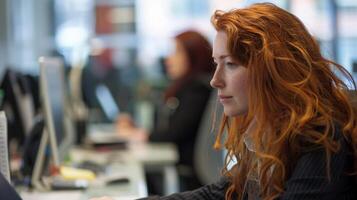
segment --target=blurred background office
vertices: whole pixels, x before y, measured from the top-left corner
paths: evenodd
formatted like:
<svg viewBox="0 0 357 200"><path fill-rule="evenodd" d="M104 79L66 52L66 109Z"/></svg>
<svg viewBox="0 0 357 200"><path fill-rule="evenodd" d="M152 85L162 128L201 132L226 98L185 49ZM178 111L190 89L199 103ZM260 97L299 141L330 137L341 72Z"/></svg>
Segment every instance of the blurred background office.
<svg viewBox="0 0 357 200"><path fill-rule="evenodd" d="M67 66L88 68L85 73L85 77L90 77L85 84L85 90L100 83L106 85L121 110L135 112L136 106L126 99L140 97L136 100L145 100L146 96L137 93L148 92L140 86L152 86L160 88L165 83L160 58L165 57L172 48L171 37L184 29L193 28L212 38L214 32L210 25L209 18L215 9L227 9L235 7L240 7L262 1L254 0L197 0L193 1L184 0L77 0L2 0L0 4L0 23L1 27L0 36L0 76L4 73L5 66L10 66L26 73L38 74L37 57L45 55L63 55ZM297 15L307 26L311 32L318 40L325 55L346 67L351 73L357 68L357 2L353 0L270 0ZM94 93L88 92L84 94L88 104L99 117L103 117Z"/></svg>
<svg viewBox="0 0 357 200"><path fill-rule="evenodd" d="M78 104L74 101L77 115L83 117L92 122L112 122L120 112L127 112L133 115L138 126L144 127L150 131L153 127L155 98L163 92L168 83L163 64L163 60L173 51L175 45L172 38L179 33L188 29L196 30L211 40L214 35L214 30L210 24L210 15L217 9L227 10L233 8L243 7L253 3L264 2L256 0L77 0L0 0L0 80L2 81L7 68L29 76L35 83L39 73L38 56L60 56L65 62L68 81L75 80L70 89L73 101L79 100ZM317 39L325 56L344 66L357 79L357 0L269 0L281 7L286 9L298 16ZM4 88L0 89L0 103L2 104ZM33 99L34 104L38 106L38 99Z"/></svg>

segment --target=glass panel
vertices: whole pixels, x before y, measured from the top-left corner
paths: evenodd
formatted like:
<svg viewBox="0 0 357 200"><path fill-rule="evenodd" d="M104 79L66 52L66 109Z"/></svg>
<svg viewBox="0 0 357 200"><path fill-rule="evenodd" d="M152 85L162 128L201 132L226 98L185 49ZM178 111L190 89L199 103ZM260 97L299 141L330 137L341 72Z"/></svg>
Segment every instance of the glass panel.
<svg viewBox="0 0 357 200"><path fill-rule="evenodd" d="M353 75L356 82L357 80L357 22L357 1L353 0L339 0L335 3L337 3L337 10L338 16L337 14L338 31L339 35L338 36L339 41L337 49L338 51L338 62L348 69Z"/></svg>

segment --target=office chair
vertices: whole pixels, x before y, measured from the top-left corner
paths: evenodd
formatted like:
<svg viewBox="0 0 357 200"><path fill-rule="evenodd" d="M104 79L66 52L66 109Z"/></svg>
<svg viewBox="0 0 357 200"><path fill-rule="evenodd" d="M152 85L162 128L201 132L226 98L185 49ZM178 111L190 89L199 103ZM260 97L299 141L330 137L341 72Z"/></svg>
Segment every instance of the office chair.
<svg viewBox="0 0 357 200"><path fill-rule="evenodd" d="M213 149L213 145L215 141L220 121L220 117L223 111L222 105L218 104L216 100L217 95L216 91L212 91L210 98L207 104L199 127L194 150L194 166L197 173L198 177L202 184L208 184L214 182L218 180L220 176L220 172L223 167L224 163L224 154L223 150L217 150ZM214 118L218 118L214 120Z"/></svg>

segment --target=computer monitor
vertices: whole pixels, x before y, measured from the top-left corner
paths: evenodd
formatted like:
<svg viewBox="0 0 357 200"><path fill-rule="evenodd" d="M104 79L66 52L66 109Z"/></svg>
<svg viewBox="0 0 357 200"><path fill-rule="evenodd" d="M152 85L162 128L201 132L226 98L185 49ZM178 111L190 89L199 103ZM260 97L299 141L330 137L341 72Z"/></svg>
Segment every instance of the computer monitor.
<svg viewBox="0 0 357 200"><path fill-rule="evenodd" d="M39 60L40 68L40 95L44 117L44 127L35 164L31 183L38 188L43 188L42 184L40 180L43 174L44 168L49 167L54 168L58 168L71 144L73 144L74 138L73 133L69 127L71 123L71 118L69 115L66 91L64 73L64 65L62 60L58 58L41 57ZM49 155L50 159L51 166L46 165L46 159ZM47 154L48 144L50 147L50 155Z"/></svg>
<svg viewBox="0 0 357 200"><path fill-rule="evenodd" d="M5 72L3 79L0 85L0 89L2 92L0 103L0 109L5 111L7 116L9 133L9 141L15 140L21 146L25 138L28 133L31 126L35 108L32 99L32 95L29 86L27 78L21 73L14 70L8 68Z"/></svg>

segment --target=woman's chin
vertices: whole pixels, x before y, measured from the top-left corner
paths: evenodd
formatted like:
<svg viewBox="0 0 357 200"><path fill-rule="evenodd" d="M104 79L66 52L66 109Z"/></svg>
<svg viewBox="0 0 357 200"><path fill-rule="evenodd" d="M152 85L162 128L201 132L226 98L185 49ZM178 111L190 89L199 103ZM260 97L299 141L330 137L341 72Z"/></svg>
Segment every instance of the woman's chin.
<svg viewBox="0 0 357 200"><path fill-rule="evenodd" d="M229 117L235 117L244 115L248 112L246 110L242 110L234 109L224 108L224 114Z"/></svg>

